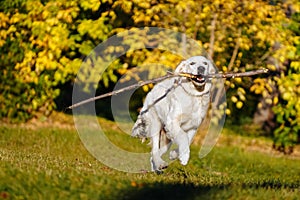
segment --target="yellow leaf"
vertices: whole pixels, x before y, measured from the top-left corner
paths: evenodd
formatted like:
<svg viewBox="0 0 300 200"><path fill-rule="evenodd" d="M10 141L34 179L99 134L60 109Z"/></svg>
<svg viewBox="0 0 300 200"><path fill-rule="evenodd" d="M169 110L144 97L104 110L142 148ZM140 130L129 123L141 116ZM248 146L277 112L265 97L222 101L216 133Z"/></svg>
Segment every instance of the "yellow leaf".
<svg viewBox="0 0 300 200"><path fill-rule="evenodd" d="M243 80L239 77L237 78L235 78L235 80L237 83L241 83L242 81Z"/></svg>
<svg viewBox="0 0 300 200"><path fill-rule="evenodd" d="M226 109L225 113L228 115L232 114L231 113L230 109Z"/></svg>
<svg viewBox="0 0 300 200"><path fill-rule="evenodd" d="M238 55L239 58L241 58L243 54L242 52L239 52Z"/></svg>
<svg viewBox="0 0 300 200"><path fill-rule="evenodd" d="M282 97L283 99L288 101L291 97L291 94L288 92L284 92Z"/></svg>
<svg viewBox="0 0 300 200"><path fill-rule="evenodd" d="M32 101L32 106L34 110L36 110L38 106L38 104L36 100L34 98Z"/></svg>
<svg viewBox="0 0 300 200"><path fill-rule="evenodd" d="M273 104L276 105L277 105L278 101L278 97L276 95L273 100Z"/></svg>
<svg viewBox="0 0 300 200"><path fill-rule="evenodd" d="M237 97L236 96L232 96L231 99L232 102L235 103L238 101Z"/></svg>
<svg viewBox="0 0 300 200"><path fill-rule="evenodd" d="M154 15L153 19L154 17L154 20L159 21L160 19L158 15Z"/></svg>
<svg viewBox="0 0 300 200"><path fill-rule="evenodd" d="M239 97L241 101L245 101L246 99L246 97L245 96L241 94L240 96L239 94Z"/></svg>
<svg viewBox="0 0 300 200"><path fill-rule="evenodd" d="M269 105L272 105L272 99L268 98L264 101Z"/></svg>
<svg viewBox="0 0 300 200"><path fill-rule="evenodd" d="M257 109L261 109L263 106L261 102L259 103L258 103L257 107L259 108Z"/></svg>
<svg viewBox="0 0 300 200"><path fill-rule="evenodd" d="M275 65L268 64L267 67L269 69L272 71L276 71L276 69Z"/></svg>
<svg viewBox="0 0 300 200"><path fill-rule="evenodd" d="M149 87L146 85L142 86L142 87L144 91L144 92L148 92L149 91Z"/></svg>
<svg viewBox="0 0 300 200"><path fill-rule="evenodd" d="M243 88L239 87L238 89L238 93L245 94L246 94L246 92Z"/></svg>
<svg viewBox="0 0 300 200"><path fill-rule="evenodd" d="M243 102L239 101L236 103L236 107L239 109L241 109L243 106Z"/></svg>

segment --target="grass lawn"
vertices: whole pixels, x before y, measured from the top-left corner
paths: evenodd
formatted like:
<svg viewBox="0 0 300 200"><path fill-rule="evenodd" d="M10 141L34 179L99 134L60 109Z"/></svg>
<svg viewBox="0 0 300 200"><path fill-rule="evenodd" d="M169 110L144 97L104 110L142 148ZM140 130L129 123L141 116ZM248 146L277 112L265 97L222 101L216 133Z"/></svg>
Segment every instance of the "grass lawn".
<svg viewBox="0 0 300 200"><path fill-rule="evenodd" d="M134 199L173 199L259 199L300 199L300 157L289 157L258 150L265 145L270 145L268 141L246 138L235 135L225 129L222 137L211 153L201 160L197 157L200 147L193 144L190 161L187 166L181 166L176 160L167 168L163 174L148 173L134 174L116 171L105 166L90 155L82 144L74 128L35 127L3 125L0 128L0 199ZM108 136L117 143L125 144L130 140L136 140L117 131L110 122L105 122Z"/></svg>

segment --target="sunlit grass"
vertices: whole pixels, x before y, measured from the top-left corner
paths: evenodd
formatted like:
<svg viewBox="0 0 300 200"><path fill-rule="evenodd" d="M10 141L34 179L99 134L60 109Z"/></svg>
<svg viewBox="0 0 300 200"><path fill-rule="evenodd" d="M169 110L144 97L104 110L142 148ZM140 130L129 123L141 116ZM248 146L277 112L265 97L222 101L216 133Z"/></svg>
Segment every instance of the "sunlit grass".
<svg viewBox="0 0 300 200"><path fill-rule="evenodd" d="M298 199L300 194L300 160L283 157L276 157L262 152L250 151L237 145L231 145L227 142L217 145L209 155L203 159L198 158L199 147L194 145L192 149L191 160L187 166L182 166L176 161L172 163L163 174L159 175L153 173L133 174L116 171L105 166L91 156L84 147L74 129L42 128L29 129L19 127L1 126L0 131L0 199L106 199L241 199ZM134 142L138 147L127 148L133 150L149 150L145 143L140 145L139 141L121 133L107 121L107 126L105 128L110 139L120 145L125 145ZM238 137L230 135L231 139Z"/></svg>

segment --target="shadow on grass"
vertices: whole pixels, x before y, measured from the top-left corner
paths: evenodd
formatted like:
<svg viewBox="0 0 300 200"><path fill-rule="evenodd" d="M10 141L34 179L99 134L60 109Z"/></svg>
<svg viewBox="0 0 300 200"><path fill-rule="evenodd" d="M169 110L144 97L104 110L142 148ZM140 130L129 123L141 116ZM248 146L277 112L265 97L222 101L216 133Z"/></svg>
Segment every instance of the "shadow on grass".
<svg viewBox="0 0 300 200"><path fill-rule="evenodd" d="M266 193L267 191L271 193L270 196L275 191L279 192L284 192L284 190L295 193L300 192L299 187L299 183L288 184L275 181L266 181L266 180L258 183L254 183L218 184L210 186L202 185L195 185L191 183L173 183L175 184L167 183L155 183L148 185L137 185L131 190L125 191L120 199L137 200L187 200L200 199L226 199L234 197L241 198L245 198L249 195L255 198L257 198ZM269 199L268 195L263 199Z"/></svg>
<svg viewBox="0 0 300 200"><path fill-rule="evenodd" d="M179 200L202 199L212 199L210 198L215 197L218 191L224 191L229 187L225 185L215 186L196 186L192 184L169 184L157 183L146 187L141 186L136 188L136 190L131 190L126 193L121 199L139 200L143 199L144 200Z"/></svg>

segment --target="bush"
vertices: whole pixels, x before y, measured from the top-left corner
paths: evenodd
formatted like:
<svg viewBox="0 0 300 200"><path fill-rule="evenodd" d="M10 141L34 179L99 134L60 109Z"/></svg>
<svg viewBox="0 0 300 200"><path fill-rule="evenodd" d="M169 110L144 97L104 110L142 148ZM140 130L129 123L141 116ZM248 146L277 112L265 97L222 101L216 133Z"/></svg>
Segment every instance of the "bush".
<svg viewBox="0 0 300 200"><path fill-rule="evenodd" d="M81 58L87 54L94 48L94 45L106 39L110 30L109 25L105 24L107 20L107 16L94 16L100 5L98 1L45 1L34 0L26 1L21 0L14 2L8 1L1 2L0 13L0 43L1 61L0 65L1 69L0 100L0 117L7 117L15 121L24 121L38 115L49 115L56 106L54 101L60 94L60 86L74 79L81 63Z"/></svg>

